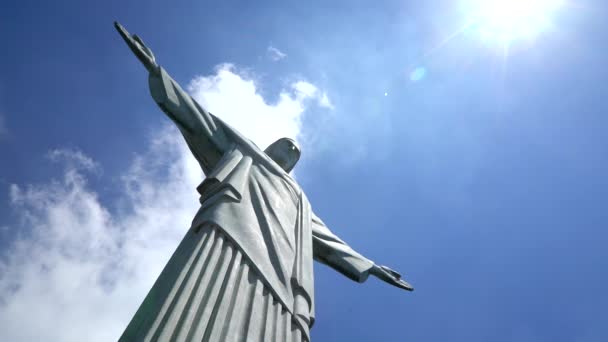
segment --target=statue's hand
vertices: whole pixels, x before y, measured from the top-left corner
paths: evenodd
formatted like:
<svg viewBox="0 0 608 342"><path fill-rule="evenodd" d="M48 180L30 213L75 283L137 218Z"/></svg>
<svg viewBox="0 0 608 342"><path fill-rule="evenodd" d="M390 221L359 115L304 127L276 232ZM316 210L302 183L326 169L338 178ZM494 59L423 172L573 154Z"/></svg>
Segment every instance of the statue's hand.
<svg viewBox="0 0 608 342"><path fill-rule="evenodd" d="M397 272L385 266L375 265L368 271L373 275L386 282L392 285L409 291L413 291L414 289L410 284L405 281L401 279L401 275Z"/></svg>
<svg viewBox="0 0 608 342"><path fill-rule="evenodd" d="M159 68L155 60L155 58L152 52L137 35L131 35L119 22L114 22L115 27L121 36L135 55L146 68L150 73L159 73Z"/></svg>

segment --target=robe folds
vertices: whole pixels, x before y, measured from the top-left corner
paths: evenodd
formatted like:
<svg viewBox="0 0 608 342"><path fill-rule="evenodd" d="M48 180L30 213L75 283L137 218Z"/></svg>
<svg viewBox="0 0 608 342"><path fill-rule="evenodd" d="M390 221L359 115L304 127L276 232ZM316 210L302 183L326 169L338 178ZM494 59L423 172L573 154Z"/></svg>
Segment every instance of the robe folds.
<svg viewBox="0 0 608 342"><path fill-rule="evenodd" d="M306 196L296 181L253 143L223 121L204 110L161 68L159 75L150 75L150 88L153 97L164 112L175 122L207 177L198 188L201 205L186 236L151 291L151 295L157 286L171 287L175 285L158 283L178 281L179 276L163 278L163 274L190 262L189 254L203 255L204 243L216 246L219 237L229 243L252 275L264 290L247 292L272 297L273 301L280 303L281 308L301 334L303 340L310 341L309 330L315 320L313 259L330 266L355 281L364 282L374 263L358 253L330 231L314 213ZM139 310L123 336L142 336L142 340L154 340L154 333L142 331L152 328L153 324L135 323ZM159 297L171 296L168 290L156 295L154 300L146 298L140 309L146 312L160 314L167 300ZM220 264L223 258L234 258L235 252L218 252L217 261L203 261L201 265ZM211 230L220 232L208 238L197 249L189 239L196 240L209 235ZM210 285L199 280L189 291L202 291ZM249 320L274 319L279 316L259 315ZM200 267L183 273L205 272L205 266ZM283 325L277 322L259 322L250 324ZM230 305L219 298L214 305L221 306ZM151 322L156 318L137 318ZM232 310L243 310L238 304ZM197 297L196 292L184 296ZM214 326L205 325L211 332ZM206 308L189 308L200 311ZM198 260L208 260L197 255Z"/></svg>

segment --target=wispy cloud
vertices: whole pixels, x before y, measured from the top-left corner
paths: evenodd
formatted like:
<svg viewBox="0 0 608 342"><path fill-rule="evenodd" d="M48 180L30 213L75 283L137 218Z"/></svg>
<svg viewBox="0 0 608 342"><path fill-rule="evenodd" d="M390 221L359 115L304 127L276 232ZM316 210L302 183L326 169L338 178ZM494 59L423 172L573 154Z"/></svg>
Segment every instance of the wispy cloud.
<svg viewBox="0 0 608 342"><path fill-rule="evenodd" d="M186 231L198 207L195 189L204 176L175 128L167 127L150 138L148 150L134 157L129 168L121 176L120 196L110 205L101 201L96 191L87 181L89 174L100 167L93 159L77 150L60 149L49 152L48 158L67 166L62 178L49 180L40 184L12 184L9 189L11 205L19 221L2 229L5 234L14 234L14 241L0 255L0 341L112 341L118 338ZM284 90L276 104L269 104L257 93L255 81L242 78L232 66L224 65L214 75L195 78L190 85L191 92L212 111L219 114L262 146L276 137L285 136L297 137L300 131L300 119L310 95L294 95L291 89Z"/></svg>
<svg viewBox="0 0 608 342"><path fill-rule="evenodd" d="M79 170L94 171L96 172L100 170L100 165L91 158L86 155L82 152L78 150L74 149L64 149L58 149L50 150L47 154L48 159L54 162L61 162L71 169Z"/></svg>
<svg viewBox="0 0 608 342"><path fill-rule="evenodd" d="M328 93L323 92L320 97L319 100L319 105L322 107L334 110L334 107L329 98L327 94Z"/></svg>
<svg viewBox="0 0 608 342"><path fill-rule="evenodd" d="M296 97L300 99L315 99L320 107L331 109L335 109L329 98L326 92L324 92L319 89L314 85L308 82L300 80L292 84L292 88L296 91Z"/></svg>
<svg viewBox="0 0 608 342"><path fill-rule="evenodd" d="M287 57L287 54L283 52L277 48L273 46L269 46L267 49L267 54L270 59L274 61L278 61L283 59Z"/></svg>

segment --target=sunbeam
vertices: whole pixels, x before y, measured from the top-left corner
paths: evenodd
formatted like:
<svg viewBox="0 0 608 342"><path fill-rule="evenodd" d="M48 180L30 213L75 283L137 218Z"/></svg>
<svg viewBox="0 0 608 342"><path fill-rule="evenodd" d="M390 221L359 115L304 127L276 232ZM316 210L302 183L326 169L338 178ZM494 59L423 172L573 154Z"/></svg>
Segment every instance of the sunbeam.
<svg viewBox="0 0 608 342"><path fill-rule="evenodd" d="M565 0L465 0L463 7L471 29L475 31L485 40L495 40L500 42L509 44L515 40L526 39L534 39L541 33L552 27L552 18L555 12L564 4Z"/></svg>

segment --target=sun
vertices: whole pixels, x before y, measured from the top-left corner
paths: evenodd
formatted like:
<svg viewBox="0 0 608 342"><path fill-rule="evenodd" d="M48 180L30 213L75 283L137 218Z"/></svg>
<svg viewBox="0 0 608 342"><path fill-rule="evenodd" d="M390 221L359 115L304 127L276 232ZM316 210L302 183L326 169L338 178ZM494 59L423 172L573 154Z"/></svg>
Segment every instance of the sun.
<svg viewBox="0 0 608 342"><path fill-rule="evenodd" d="M515 40L535 38L539 34L551 27L551 18L557 9L560 8L565 0L465 0L464 7L468 20L468 25L470 29L479 33L482 38L496 40L508 43Z"/></svg>

